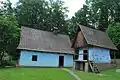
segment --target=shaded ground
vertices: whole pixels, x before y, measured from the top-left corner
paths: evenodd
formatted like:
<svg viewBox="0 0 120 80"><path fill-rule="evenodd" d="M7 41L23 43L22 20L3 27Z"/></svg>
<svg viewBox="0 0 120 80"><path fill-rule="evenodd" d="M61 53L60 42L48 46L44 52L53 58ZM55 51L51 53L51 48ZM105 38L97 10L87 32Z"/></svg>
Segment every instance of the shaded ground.
<svg viewBox="0 0 120 80"><path fill-rule="evenodd" d="M64 71L59 68L11 68L5 69L7 68L3 69L0 69L0 80L75 80L77 79L73 79L75 78L71 76L71 75Z"/></svg>

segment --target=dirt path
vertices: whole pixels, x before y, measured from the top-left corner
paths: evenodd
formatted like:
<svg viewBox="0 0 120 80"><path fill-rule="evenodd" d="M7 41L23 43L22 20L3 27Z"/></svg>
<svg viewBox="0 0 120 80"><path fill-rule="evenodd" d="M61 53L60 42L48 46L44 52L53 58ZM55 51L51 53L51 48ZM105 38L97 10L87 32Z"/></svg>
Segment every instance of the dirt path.
<svg viewBox="0 0 120 80"><path fill-rule="evenodd" d="M81 80L79 77L70 70L65 68L63 68L61 69L67 72L77 80Z"/></svg>

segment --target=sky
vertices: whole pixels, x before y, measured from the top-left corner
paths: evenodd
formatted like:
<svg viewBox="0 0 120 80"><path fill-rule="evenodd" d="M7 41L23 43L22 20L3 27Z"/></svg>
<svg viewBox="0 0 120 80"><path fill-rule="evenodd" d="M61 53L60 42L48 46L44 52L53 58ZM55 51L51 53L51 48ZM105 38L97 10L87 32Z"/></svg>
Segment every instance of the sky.
<svg viewBox="0 0 120 80"><path fill-rule="evenodd" d="M71 18L74 14L76 12L81 8L82 8L84 3L85 3L85 0L62 0L65 1L65 6L68 7L69 13L68 12L68 17Z"/></svg>
<svg viewBox="0 0 120 80"><path fill-rule="evenodd" d="M73 14L79 10L79 9L83 7L83 5L85 2L85 0L62 0L65 2L65 6L68 7L69 12L66 14L68 14L68 18L71 18L73 16L75 15ZM14 4L19 0L9 0ZM6 1L4 0L0 0L1 1Z"/></svg>

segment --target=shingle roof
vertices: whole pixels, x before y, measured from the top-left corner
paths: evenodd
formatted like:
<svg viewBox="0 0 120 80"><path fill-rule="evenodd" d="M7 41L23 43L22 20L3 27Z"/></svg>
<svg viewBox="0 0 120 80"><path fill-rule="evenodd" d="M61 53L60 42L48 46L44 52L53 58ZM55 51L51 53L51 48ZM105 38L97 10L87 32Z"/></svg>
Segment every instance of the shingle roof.
<svg viewBox="0 0 120 80"><path fill-rule="evenodd" d="M107 33L94 29L90 28L80 25L79 26L79 27L82 32L85 39L87 43L87 44L100 47L106 48L114 50L117 50L116 46L113 44Z"/></svg>
<svg viewBox="0 0 120 80"><path fill-rule="evenodd" d="M39 30L26 27L23 27L22 25L21 30L21 36L19 45L17 49L24 49L28 50L43 51L51 52L64 53L73 54L73 51L71 47L71 44L69 36L61 34L57 34L57 35L51 32L43 31Z"/></svg>

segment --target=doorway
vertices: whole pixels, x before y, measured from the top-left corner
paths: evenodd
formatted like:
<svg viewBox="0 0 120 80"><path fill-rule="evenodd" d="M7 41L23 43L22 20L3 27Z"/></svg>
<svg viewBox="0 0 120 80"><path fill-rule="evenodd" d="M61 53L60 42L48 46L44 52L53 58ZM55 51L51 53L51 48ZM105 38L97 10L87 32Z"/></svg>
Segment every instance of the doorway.
<svg viewBox="0 0 120 80"><path fill-rule="evenodd" d="M59 56L59 67L64 67L64 56Z"/></svg>

